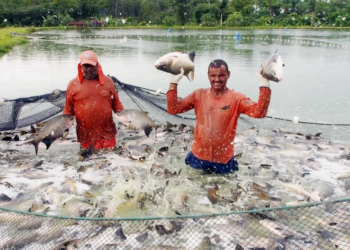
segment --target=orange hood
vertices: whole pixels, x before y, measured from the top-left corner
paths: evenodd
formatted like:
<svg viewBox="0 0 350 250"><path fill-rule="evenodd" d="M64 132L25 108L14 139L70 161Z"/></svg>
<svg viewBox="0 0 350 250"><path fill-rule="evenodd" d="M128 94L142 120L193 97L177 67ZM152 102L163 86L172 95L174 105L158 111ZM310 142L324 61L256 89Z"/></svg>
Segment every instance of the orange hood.
<svg viewBox="0 0 350 250"><path fill-rule="evenodd" d="M100 85L103 85L104 83L104 72L103 74L102 68L100 64L101 63L97 63L97 72ZM82 83L83 81L83 73L81 67L81 63L79 63L78 66L78 74L79 82Z"/></svg>

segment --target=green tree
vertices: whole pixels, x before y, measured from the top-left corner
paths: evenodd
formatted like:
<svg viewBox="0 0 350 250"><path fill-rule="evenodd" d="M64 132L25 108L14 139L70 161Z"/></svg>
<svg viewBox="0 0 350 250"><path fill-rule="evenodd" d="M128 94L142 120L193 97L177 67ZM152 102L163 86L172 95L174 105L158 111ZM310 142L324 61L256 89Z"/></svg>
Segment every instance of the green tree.
<svg viewBox="0 0 350 250"><path fill-rule="evenodd" d="M51 3L55 10L55 14L57 15L59 14L66 15L73 11L73 10L77 9L78 5L78 2L74 0L53 0Z"/></svg>
<svg viewBox="0 0 350 250"><path fill-rule="evenodd" d="M243 21L243 17L241 13L239 12L233 12L233 13L229 15L226 21L226 25L231 26L239 26L241 25Z"/></svg>
<svg viewBox="0 0 350 250"><path fill-rule="evenodd" d="M210 20L208 19L216 20L217 23L220 19L221 15L221 11L219 7L212 4L200 4L196 6L193 14L197 24L201 24L203 20L201 16L206 15L205 20Z"/></svg>

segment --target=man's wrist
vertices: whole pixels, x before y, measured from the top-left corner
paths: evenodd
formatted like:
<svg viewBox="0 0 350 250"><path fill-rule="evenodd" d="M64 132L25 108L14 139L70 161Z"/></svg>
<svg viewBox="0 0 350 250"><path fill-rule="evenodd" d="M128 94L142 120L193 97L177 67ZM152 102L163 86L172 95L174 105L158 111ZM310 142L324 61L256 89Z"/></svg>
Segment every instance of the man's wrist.
<svg viewBox="0 0 350 250"><path fill-rule="evenodd" d="M269 80L265 79L261 79L259 83L260 87L270 87L270 85Z"/></svg>
<svg viewBox="0 0 350 250"><path fill-rule="evenodd" d="M270 84L260 84L260 87L270 87Z"/></svg>
<svg viewBox="0 0 350 250"><path fill-rule="evenodd" d="M169 90L177 90L177 85L179 84L171 82L169 86Z"/></svg>

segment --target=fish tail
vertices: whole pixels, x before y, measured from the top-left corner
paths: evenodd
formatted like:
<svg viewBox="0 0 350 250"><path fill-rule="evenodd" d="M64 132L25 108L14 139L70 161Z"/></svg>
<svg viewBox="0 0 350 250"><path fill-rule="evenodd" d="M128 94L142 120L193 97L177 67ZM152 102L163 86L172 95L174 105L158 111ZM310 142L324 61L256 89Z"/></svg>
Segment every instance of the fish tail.
<svg viewBox="0 0 350 250"><path fill-rule="evenodd" d="M38 153L38 148L40 141L36 142L37 141L33 141L32 144L34 145L35 149L36 156Z"/></svg>
<svg viewBox="0 0 350 250"><path fill-rule="evenodd" d="M144 130L145 133L148 138L150 133L151 133L152 129L152 128L153 127L147 126L149 127L145 127Z"/></svg>
<svg viewBox="0 0 350 250"><path fill-rule="evenodd" d="M192 62L194 62L195 55L195 51L193 51L189 53L189 57Z"/></svg>
<svg viewBox="0 0 350 250"><path fill-rule="evenodd" d="M50 141L46 142L43 143L46 145L46 150L48 150L52 144L52 142Z"/></svg>
<svg viewBox="0 0 350 250"><path fill-rule="evenodd" d="M188 72L183 74L188 78L189 81L192 81L190 77L189 78L189 73Z"/></svg>
<svg viewBox="0 0 350 250"><path fill-rule="evenodd" d="M39 140L38 142L34 139L32 138L22 143L21 145L30 145L30 144L34 145L36 154L37 156L38 150L38 146L40 142Z"/></svg>

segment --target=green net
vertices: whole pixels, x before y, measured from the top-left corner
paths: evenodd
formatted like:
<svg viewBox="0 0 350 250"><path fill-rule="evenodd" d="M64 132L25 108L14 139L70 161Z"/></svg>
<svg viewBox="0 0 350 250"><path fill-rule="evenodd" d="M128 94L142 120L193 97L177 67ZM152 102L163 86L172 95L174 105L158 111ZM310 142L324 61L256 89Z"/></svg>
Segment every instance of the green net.
<svg viewBox="0 0 350 250"><path fill-rule="evenodd" d="M185 149L181 143L192 140L190 131L181 132L177 129L169 132L162 146L179 143L182 150L164 153L159 150L146 156L149 160L153 156L153 165L133 167L140 175L144 191L150 193L161 192L159 182L152 186L148 183L156 180L148 177L151 170L160 175L156 181L166 182L172 176L181 176L171 181L162 197L167 196L168 201L176 198L170 187L178 188L191 182L187 190L202 188L200 195L207 198L207 191L220 185L218 193L227 191L232 196L240 190L231 191L230 187L243 186L247 203L237 204L231 196L229 204L219 213L213 209L215 202L205 204L206 211L195 211L187 208L196 205L200 200L188 201L181 209L172 212L180 216L159 217L150 215L155 208L151 201L146 216L142 216L143 208L138 207L135 217L109 218L108 214L98 211L99 203L80 208L79 199L70 203L74 211L80 212L65 216L53 216L44 209L38 214L32 206L39 196L42 204L54 201L44 199L39 195L26 204L25 209L19 209L4 205L12 200L3 192L6 186L11 188L12 184L7 182L6 174L16 172L16 178L40 179L35 171L43 170L40 174L44 178L48 171L53 171L52 165L63 171L74 169L79 175L79 182L90 182L80 177L87 168L93 168L96 180L101 173L99 169L116 173L112 178L115 183L124 178L130 179L136 176L131 172L118 172L124 164L119 158L111 164L96 160L94 164L64 158L64 152L59 148L49 153L43 160L50 163L49 167L30 161L30 154L17 148L15 144L8 144L6 151L0 153L1 170L0 177L0 249L194 249L198 250L219 249L350 249L349 219L350 211L349 198L340 199L338 186L335 191L337 195L327 197L327 201L314 203L309 197L292 196L304 201L303 205L287 206L279 202L278 196L287 195L269 185L278 183L276 176L280 179L290 178L294 175L307 182L314 188L326 182L317 183L317 176L308 179L309 175L315 174L322 167L336 163L344 168L349 165L350 157L349 144L350 126L346 124L337 124L295 123L291 120L268 117L264 119L251 119L242 115L239 122L237 134L236 153L243 152L242 156L238 160L242 170L239 177L204 177L197 174L196 179L179 164L189 149ZM60 112L63 108L65 95L65 91L53 91L53 94L5 101L0 108L1 118L0 126L1 130L17 129L40 121ZM128 108L147 110L152 118L160 125L165 123L194 125L195 117L193 112L171 116L166 111L166 99L164 93L123 83L112 77L124 106ZM119 129L118 142L124 142L123 147L130 151L135 150L135 146L127 140L128 135ZM335 176L343 190L350 191L350 174ZM65 145L65 151L75 151L76 147ZM159 161L165 163L166 169L157 169ZM47 191L42 185L35 194L40 194ZM153 196L159 199L159 203L165 206L164 198ZM25 190L27 186L22 182L20 189ZM271 188L267 193L261 192L262 185L264 190ZM62 204L67 205L69 200ZM175 138L181 138L181 142ZM140 198L138 205L142 203Z"/></svg>
<svg viewBox="0 0 350 250"><path fill-rule="evenodd" d="M94 218L73 218L48 216L4 209L0 209L0 232L1 236L0 243L1 249L197 249L316 249L350 249L349 225L350 207L349 198L330 202L315 203L299 206L278 207L247 211L197 216L182 216L162 218L134 218L120 219Z"/></svg>

